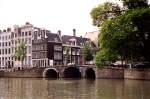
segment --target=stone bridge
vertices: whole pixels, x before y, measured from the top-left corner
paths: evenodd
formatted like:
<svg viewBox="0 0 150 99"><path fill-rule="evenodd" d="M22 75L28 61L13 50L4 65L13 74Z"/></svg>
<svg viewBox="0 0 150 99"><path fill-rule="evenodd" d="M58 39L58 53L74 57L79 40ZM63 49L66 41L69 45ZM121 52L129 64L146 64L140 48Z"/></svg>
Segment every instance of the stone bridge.
<svg viewBox="0 0 150 99"><path fill-rule="evenodd" d="M87 65L83 65L85 66L61 66L47 67L43 69L43 74L41 75L45 78L60 78L58 77L65 78L96 78L96 66L90 65L91 66Z"/></svg>
<svg viewBox="0 0 150 99"><path fill-rule="evenodd" d="M96 78L96 66L90 65L86 65L82 66L58 66L42 67L35 67L28 69L13 70L11 71L0 71L0 77L19 77L23 78L25 77L29 78L27 77L38 78Z"/></svg>

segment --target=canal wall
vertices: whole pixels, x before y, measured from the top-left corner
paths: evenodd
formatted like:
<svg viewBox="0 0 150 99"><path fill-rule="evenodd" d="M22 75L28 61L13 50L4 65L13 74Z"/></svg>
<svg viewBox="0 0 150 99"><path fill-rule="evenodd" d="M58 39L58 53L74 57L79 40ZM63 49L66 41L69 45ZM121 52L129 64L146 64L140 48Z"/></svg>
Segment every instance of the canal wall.
<svg viewBox="0 0 150 99"><path fill-rule="evenodd" d="M42 78L43 76L43 71L44 69L43 68L39 69L38 68L34 68L32 69L26 69L22 70L24 69L20 70L6 71L0 71L0 77L4 77L17 78Z"/></svg>
<svg viewBox="0 0 150 99"><path fill-rule="evenodd" d="M124 69L110 68L101 68L103 69L99 68L101 69L97 69L96 78L99 79L126 79L141 80L150 80L150 69L134 69L136 68L130 69Z"/></svg>
<svg viewBox="0 0 150 99"><path fill-rule="evenodd" d="M124 79L133 79L146 80L150 80L150 69L125 69L124 72Z"/></svg>
<svg viewBox="0 0 150 99"><path fill-rule="evenodd" d="M94 70L95 72L96 78L99 79L137 79L146 80L150 80L150 69L126 69L110 68L98 68ZM43 73L45 70L45 68L34 68L30 69L17 70L9 71L0 71L0 77L4 77L19 78L41 78L43 77ZM63 74L63 67L59 68L57 68L58 71L60 76L58 77L64 77ZM85 74L85 71L82 71L83 74Z"/></svg>
<svg viewBox="0 0 150 99"><path fill-rule="evenodd" d="M97 68L96 77L98 79L123 79L124 77L124 69L120 69L116 68L118 69L114 68L99 68L98 70Z"/></svg>

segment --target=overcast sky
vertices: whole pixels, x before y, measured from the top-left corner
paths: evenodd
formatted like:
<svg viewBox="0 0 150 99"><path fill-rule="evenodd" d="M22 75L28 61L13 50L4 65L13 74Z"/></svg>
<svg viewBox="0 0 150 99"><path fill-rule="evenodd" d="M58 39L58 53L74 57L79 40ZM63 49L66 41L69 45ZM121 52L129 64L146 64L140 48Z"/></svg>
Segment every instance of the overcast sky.
<svg viewBox="0 0 150 99"><path fill-rule="evenodd" d="M39 27L43 27L50 30L55 33L56 32L60 29L62 32L62 34L68 34L72 33L72 29L75 28L78 36L80 35L84 36L86 31L87 32L95 31L97 30L96 27L92 26L92 20L90 16L90 13L91 9L100 3L104 2L105 1L118 1L116 0L0 0L0 29L5 29L5 28L13 26L15 24L22 25L26 22L28 21L29 22L35 26Z"/></svg>

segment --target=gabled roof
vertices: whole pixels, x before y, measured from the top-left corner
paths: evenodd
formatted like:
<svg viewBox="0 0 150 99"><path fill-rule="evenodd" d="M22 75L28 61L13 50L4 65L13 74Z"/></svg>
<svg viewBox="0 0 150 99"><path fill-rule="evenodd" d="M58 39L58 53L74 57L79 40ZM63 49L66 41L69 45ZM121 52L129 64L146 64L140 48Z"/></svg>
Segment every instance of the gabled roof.
<svg viewBox="0 0 150 99"><path fill-rule="evenodd" d="M69 44L66 42L71 42L72 40L76 40L76 46L83 46L83 44L84 44L88 41L90 41L90 39L81 37L70 36L68 35L63 35L62 38L62 43L65 44ZM92 47L95 47L94 43L92 43Z"/></svg>
<svg viewBox="0 0 150 99"><path fill-rule="evenodd" d="M58 34L52 33L46 33L47 37L49 42L61 42L60 36Z"/></svg>

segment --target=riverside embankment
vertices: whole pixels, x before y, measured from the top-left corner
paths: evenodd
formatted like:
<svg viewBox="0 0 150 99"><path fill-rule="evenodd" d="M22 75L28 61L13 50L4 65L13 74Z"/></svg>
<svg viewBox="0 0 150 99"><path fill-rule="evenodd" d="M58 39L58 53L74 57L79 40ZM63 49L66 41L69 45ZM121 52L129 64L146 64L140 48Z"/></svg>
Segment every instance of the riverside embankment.
<svg viewBox="0 0 150 99"><path fill-rule="evenodd" d="M84 71L82 68L80 71L80 68L72 68L65 70L61 70L60 67L58 71L58 68L33 68L31 69L26 69L10 71L0 71L0 77L2 78L7 77L14 78L18 77L21 78L41 78L45 77L60 78L68 77L66 78L73 76L73 78L76 77L86 78L90 78L105 79L135 79L146 80L150 80L150 69L127 69L111 68L95 68L97 69L88 68Z"/></svg>

